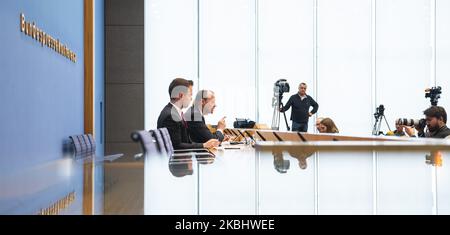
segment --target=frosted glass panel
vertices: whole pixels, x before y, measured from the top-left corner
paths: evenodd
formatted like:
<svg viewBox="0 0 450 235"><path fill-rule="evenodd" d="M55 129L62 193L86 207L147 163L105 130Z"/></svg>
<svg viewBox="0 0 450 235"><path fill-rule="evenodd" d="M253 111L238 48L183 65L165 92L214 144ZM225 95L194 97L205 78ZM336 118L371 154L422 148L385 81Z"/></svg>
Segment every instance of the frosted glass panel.
<svg viewBox="0 0 450 235"><path fill-rule="evenodd" d="M319 116L329 117L334 120L341 133L354 135L371 134L371 118L373 111L370 105L372 100L371 93L371 0L344 0L340 1L328 0L320 0L318 4L318 17L317 21L318 33L317 37L318 49L318 76L318 90Z"/></svg>
<svg viewBox="0 0 450 235"><path fill-rule="evenodd" d="M259 192L259 214L263 215L270 214L315 214L315 176L314 178L315 170L315 154L309 157L297 155L293 157L287 153L283 155L272 155L268 153L261 153L260 157Z"/></svg>
<svg viewBox="0 0 450 235"><path fill-rule="evenodd" d="M318 4L317 24L318 64L318 73L317 77L318 89L319 116L329 117L334 120L341 133L353 135L357 134L363 135L371 132L371 61L371 0L347 0L343 1L321 0ZM342 155L338 157L325 153L320 153L318 169L318 191L319 199L318 204L319 214L337 214L341 213L360 214L371 214L373 210L372 205L372 153L361 153L359 158L341 165L343 160L354 157Z"/></svg>
<svg viewBox="0 0 450 235"><path fill-rule="evenodd" d="M145 0L145 15L146 19L145 38L145 46L146 50L145 67L145 125L146 129L152 129L156 128L158 115L163 108L169 101L169 97L168 88L171 81L175 78L180 77L192 80L197 83L197 51L196 47L197 43L197 9L196 0Z"/></svg>
<svg viewBox="0 0 450 235"><path fill-rule="evenodd" d="M430 106L430 102L424 96L424 90L432 84L433 79L431 75L432 69L431 1L425 0L412 1L408 0L378 0L376 8L377 20L376 28L377 32L376 39L376 68L377 98L378 104L384 104L386 109L385 113L391 127L394 128L394 121L398 118L423 118L422 111ZM380 154L378 161L378 172L380 176L378 184L378 214L400 213L405 214L413 213L426 214L432 213L432 196L427 188L431 190L431 171L424 166L424 156L422 161L406 161L412 155L390 154ZM382 178L384 176L395 175L399 168L411 168L410 174L399 174L395 177ZM383 123L384 131L388 129ZM413 159L421 159L417 156Z"/></svg>
<svg viewBox="0 0 450 235"><path fill-rule="evenodd" d="M301 1L295 0L266 0L264 1L259 1L258 11L259 17L258 16L259 63L258 92L259 122L271 125L273 110L272 105L273 88L274 84L277 80L282 78L287 79L291 86L291 93L285 94L283 102L286 103L290 96L298 91L298 86L302 81L309 85L307 93L314 97L315 95L313 83L313 10L314 0ZM285 123L283 119L280 122L280 130L286 130ZM313 120L310 120L309 131L313 133L314 129L312 126ZM285 113L288 119L289 119L291 110Z"/></svg>
<svg viewBox="0 0 450 235"><path fill-rule="evenodd" d="M432 166L425 165L425 157L426 153L379 153L378 159L377 200L377 214L432 214L433 210L432 177Z"/></svg>
<svg viewBox="0 0 450 235"><path fill-rule="evenodd" d="M443 152L443 166L441 167L437 167L437 213L441 215L450 215L450 165L447 163L450 163L450 154L449 152L445 152L444 154Z"/></svg>
<svg viewBox="0 0 450 235"><path fill-rule="evenodd" d="M443 92L442 96L438 104L446 108L447 112L450 111L450 56L450 1L446 0L436 0L436 85L442 86Z"/></svg>
<svg viewBox="0 0 450 235"><path fill-rule="evenodd" d="M199 84L201 89L210 89L215 91L217 104L216 113L207 117L207 122L215 123L224 116L228 117L227 124L230 128L235 118L249 118L255 120L256 106L255 63L255 2L246 0L208 0L206 1L200 1L200 10L199 14L200 20L199 58L200 78Z"/></svg>
<svg viewBox="0 0 450 235"><path fill-rule="evenodd" d="M431 71L432 62L431 51L431 1L427 0L378 0L376 9L377 19L376 53L377 95L378 104L384 104L386 109L385 113L392 129L396 118L423 118L422 111L426 109L430 104L429 100L425 99L424 94L424 90L432 84Z"/></svg>
<svg viewBox="0 0 450 235"><path fill-rule="evenodd" d="M205 165L199 164L199 189L200 215L229 214L255 214L256 210L256 178L255 152L250 148L245 150L239 150L234 154L225 156L217 157L212 165ZM230 194L229 192L240 192Z"/></svg>
<svg viewBox="0 0 450 235"><path fill-rule="evenodd" d="M373 214L373 163L372 153L320 153L318 167L318 214Z"/></svg>
<svg viewBox="0 0 450 235"><path fill-rule="evenodd" d="M443 92L442 97L438 103L446 109L448 115L450 111L450 57L450 1L446 0L436 0L436 81L437 85L442 86ZM450 186L450 169L448 165L446 165L450 160L448 153L444 154L444 165L442 168L438 168L438 177L437 181L438 185L438 214L450 214Z"/></svg>
<svg viewBox="0 0 450 235"><path fill-rule="evenodd" d="M165 156L150 155L146 156L144 178L144 215L161 214L198 214L198 192L198 169L195 159L186 159L174 165L168 164L168 158Z"/></svg>

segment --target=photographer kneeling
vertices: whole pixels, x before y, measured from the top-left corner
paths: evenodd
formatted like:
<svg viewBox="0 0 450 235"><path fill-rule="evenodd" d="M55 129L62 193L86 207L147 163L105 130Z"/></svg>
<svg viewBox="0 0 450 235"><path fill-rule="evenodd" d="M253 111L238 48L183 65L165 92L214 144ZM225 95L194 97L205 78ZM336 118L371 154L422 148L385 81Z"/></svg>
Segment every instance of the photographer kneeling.
<svg viewBox="0 0 450 235"><path fill-rule="evenodd" d="M426 121L426 126L428 127L428 131L424 133L424 130L419 130L419 137L432 138L445 138L450 135L450 129L446 125L447 120L447 116L446 112L444 108L439 106L432 106L425 110L424 113ZM405 131L410 137L415 137L415 132L414 127L405 126Z"/></svg>

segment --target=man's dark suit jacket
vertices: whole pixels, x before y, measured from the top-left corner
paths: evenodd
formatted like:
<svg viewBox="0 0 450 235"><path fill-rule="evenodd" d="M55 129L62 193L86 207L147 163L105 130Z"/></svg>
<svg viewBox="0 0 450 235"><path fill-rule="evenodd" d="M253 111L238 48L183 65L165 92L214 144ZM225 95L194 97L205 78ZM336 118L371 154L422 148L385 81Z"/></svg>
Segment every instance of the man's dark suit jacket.
<svg viewBox="0 0 450 235"><path fill-rule="evenodd" d="M167 128L169 132L174 149L192 149L203 148L203 143L193 143L190 138L188 128L186 127L177 111L173 105L169 103L164 108L161 112L157 122L157 128Z"/></svg>
<svg viewBox="0 0 450 235"><path fill-rule="evenodd" d="M223 141L224 137L224 135L219 131L212 133L211 132L208 128L205 122L205 120L201 113L197 108L192 107L187 110L187 111L185 115L185 120L187 120L188 129L190 136L191 140L198 143L204 143L211 139L216 139L220 141Z"/></svg>

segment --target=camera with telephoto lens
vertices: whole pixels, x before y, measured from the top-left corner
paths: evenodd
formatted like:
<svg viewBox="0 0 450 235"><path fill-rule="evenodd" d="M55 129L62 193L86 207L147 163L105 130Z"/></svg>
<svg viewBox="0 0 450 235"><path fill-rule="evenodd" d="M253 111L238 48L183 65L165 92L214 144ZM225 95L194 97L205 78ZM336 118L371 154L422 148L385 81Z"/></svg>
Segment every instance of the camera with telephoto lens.
<svg viewBox="0 0 450 235"><path fill-rule="evenodd" d="M413 119L399 118L401 119L397 119L396 124L399 125L407 126L416 127L416 129L420 129L421 130L425 128L426 124L426 120L424 119Z"/></svg>
<svg viewBox="0 0 450 235"><path fill-rule="evenodd" d="M275 83L274 88L274 93L277 95L282 96L283 93L286 93L290 91L290 86L286 79L280 79Z"/></svg>
<svg viewBox="0 0 450 235"><path fill-rule="evenodd" d="M442 88L439 86L435 87L433 87L425 90L425 98L430 98L431 105L433 106L437 106L438 102L438 99L441 98L440 95L442 92Z"/></svg>

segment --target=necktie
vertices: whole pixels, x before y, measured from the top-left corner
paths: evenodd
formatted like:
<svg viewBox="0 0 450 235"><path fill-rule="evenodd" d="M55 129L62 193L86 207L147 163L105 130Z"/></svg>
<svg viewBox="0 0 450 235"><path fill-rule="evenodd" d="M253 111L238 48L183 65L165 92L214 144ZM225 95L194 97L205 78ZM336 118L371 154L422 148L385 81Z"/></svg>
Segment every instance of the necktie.
<svg viewBox="0 0 450 235"><path fill-rule="evenodd" d="M186 129L188 127L187 124L186 120L185 122L184 114L185 113L181 112L181 116L183 125Z"/></svg>

